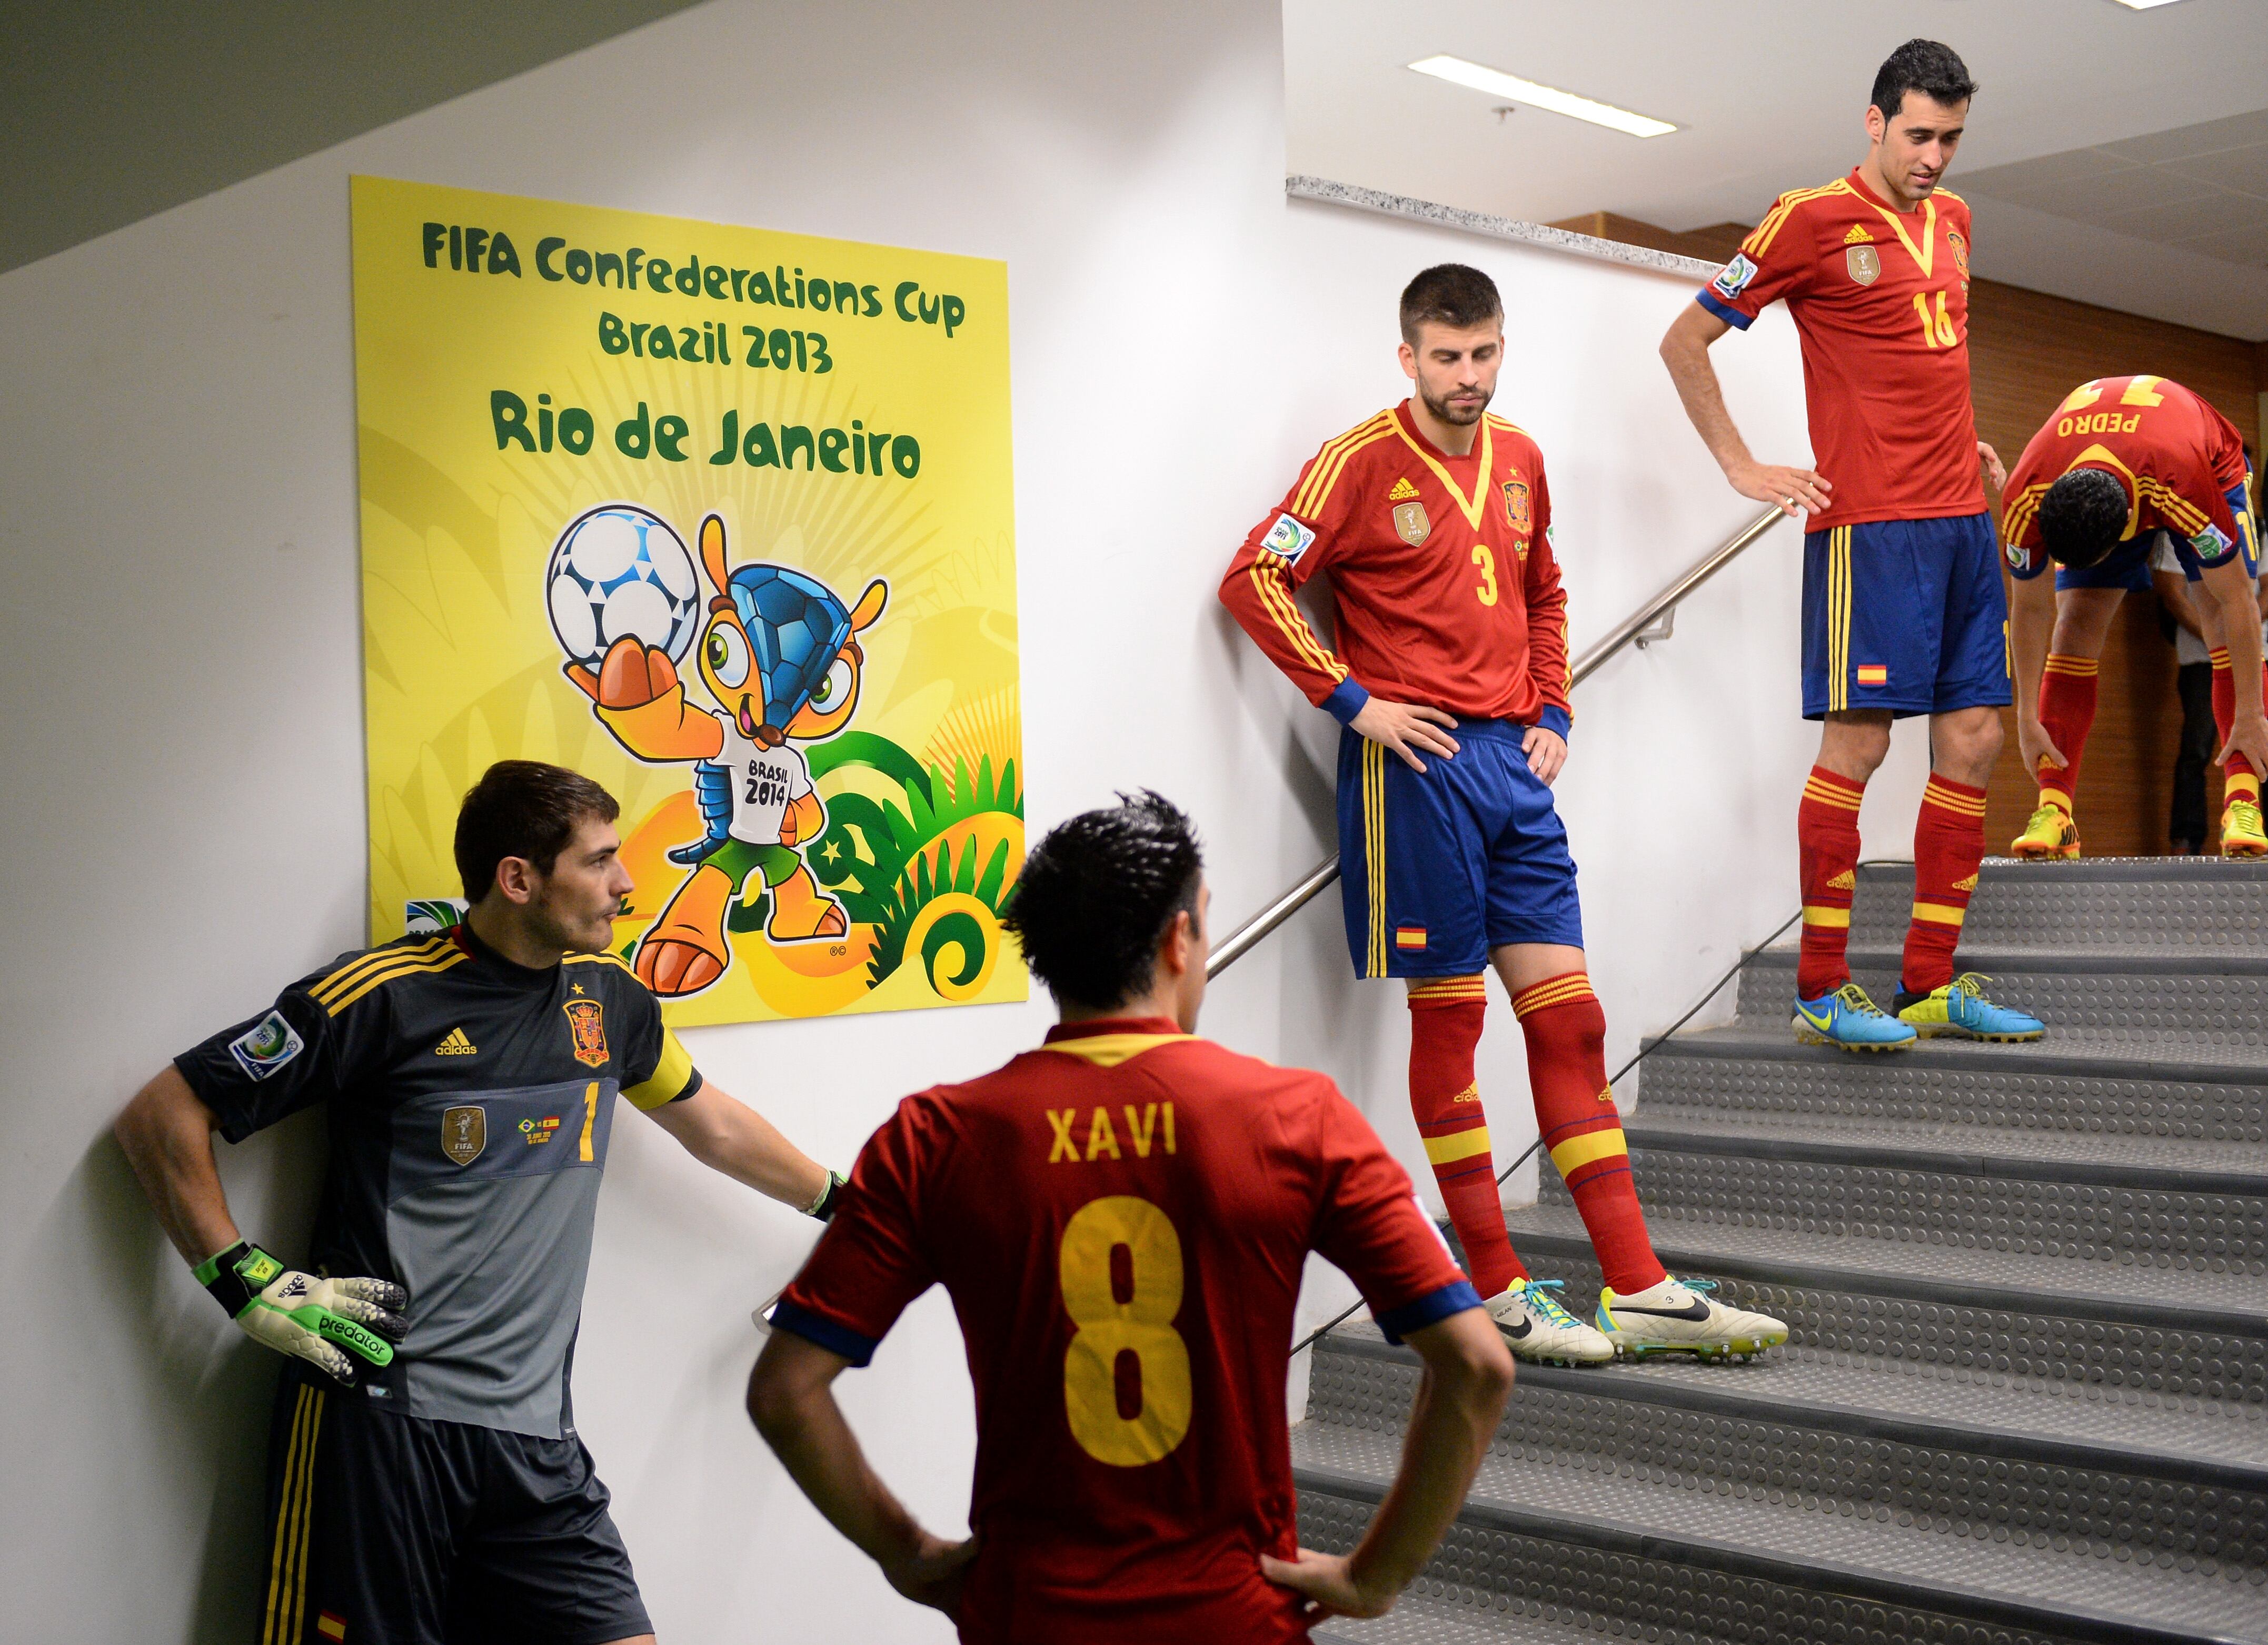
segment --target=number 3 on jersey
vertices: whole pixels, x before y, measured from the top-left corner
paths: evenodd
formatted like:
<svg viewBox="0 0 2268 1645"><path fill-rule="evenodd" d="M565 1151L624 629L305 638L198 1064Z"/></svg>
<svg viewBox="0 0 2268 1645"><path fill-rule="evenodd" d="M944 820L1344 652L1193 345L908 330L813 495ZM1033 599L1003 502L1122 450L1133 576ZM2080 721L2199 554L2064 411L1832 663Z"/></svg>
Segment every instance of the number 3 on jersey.
<svg viewBox="0 0 2268 1645"><path fill-rule="evenodd" d="M1172 1325L1183 1297L1183 1261L1178 1232L1162 1210L1142 1198L1120 1195L1093 1199L1072 1216L1063 1235L1057 1266L1064 1304L1075 1326L1064 1365L1065 1410L1073 1437L1090 1456L1108 1465L1131 1467L1155 1462L1172 1453L1186 1436L1191 1419L1192 1376L1186 1343Z"/></svg>

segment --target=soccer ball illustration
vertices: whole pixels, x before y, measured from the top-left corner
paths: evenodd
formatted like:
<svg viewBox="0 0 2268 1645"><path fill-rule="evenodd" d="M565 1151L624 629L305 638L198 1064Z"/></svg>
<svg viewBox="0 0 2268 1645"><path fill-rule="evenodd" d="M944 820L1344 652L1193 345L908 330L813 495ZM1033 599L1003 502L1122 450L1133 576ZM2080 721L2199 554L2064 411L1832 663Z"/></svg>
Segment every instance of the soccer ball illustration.
<svg viewBox="0 0 2268 1645"><path fill-rule="evenodd" d="M568 524L556 542L546 570L547 605L555 636L568 657L595 670L614 642L628 635L666 652L674 662L681 661L695 636L699 611L697 579L692 557L678 535L660 518L635 505L614 502L587 511Z"/></svg>

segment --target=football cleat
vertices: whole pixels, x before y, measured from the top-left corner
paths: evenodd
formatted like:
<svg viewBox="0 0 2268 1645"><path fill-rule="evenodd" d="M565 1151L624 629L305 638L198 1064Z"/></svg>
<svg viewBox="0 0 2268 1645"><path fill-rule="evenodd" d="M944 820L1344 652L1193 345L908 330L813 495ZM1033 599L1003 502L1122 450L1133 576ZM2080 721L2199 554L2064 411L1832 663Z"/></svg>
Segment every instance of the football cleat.
<svg viewBox="0 0 2268 1645"><path fill-rule="evenodd" d="M2220 853L2225 858L2256 858L2268 855L2268 830L2264 830L2262 807L2251 801L2241 799L2229 802L2224 809Z"/></svg>
<svg viewBox="0 0 2268 1645"><path fill-rule="evenodd" d="M1534 1362L1575 1366L1603 1364L1615 1359L1616 1348L1604 1334L1566 1312L1555 1294L1563 1282L1515 1280L1507 1290L1489 1301L1486 1308L1515 1357Z"/></svg>
<svg viewBox="0 0 2268 1645"><path fill-rule="evenodd" d="M2072 814L2058 805L2043 803L2033 812L2023 831L2011 844L2011 854L2019 859L2072 859L2081 856L2080 842Z"/></svg>
<svg viewBox="0 0 2268 1645"><path fill-rule="evenodd" d="M1906 1049L1918 1037L1913 1029L1880 1011L1855 983L1848 983L1832 992L1810 1000L1798 999L1792 1025L1800 1043L1829 1045L1856 1052L1877 1052Z"/></svg>
<svg viewBox="0 0 2268 1645"><path fill-rule="evenodd" d="M1787 1325L1771 1316L1734 1309L1714 1298L1715 1281L1702 1280L1680 1280L1670 1275L1646 1290L1620 1297L1610 1288L1602 1288L1596 1319L1601 1331L1621 1352L1634 1359L1665 1352L1690 1353L1703 1360L1719 1361L1736 1356L1746 1359L1786 1341Z"/></svg>
<svg viewBox="0 0 2268 1645"><path fill-rule="evenodd" d="M1901 992L1896 997L1897 1020L1911 1027L1918 1035L1932 1036L1949 1035L1991 1042L2032 1041L2043 1037L2043 1022L2025 1013L1993 1004L1983 997L1982 987L1991 978L1969 972L1925 995Z"/></svg>

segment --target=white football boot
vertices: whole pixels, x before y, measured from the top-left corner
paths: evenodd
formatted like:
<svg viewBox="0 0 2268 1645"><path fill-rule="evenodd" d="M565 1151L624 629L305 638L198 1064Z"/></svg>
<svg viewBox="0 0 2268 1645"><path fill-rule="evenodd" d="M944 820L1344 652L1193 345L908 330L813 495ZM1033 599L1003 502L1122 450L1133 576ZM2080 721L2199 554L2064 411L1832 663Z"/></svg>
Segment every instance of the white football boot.
<svg viewBox="0 0 2268 1645"><path fill-rule="evenodd" d="M1605 1364L1616 1357L1616 1348L1605 1335L1565 1311L1555 1295L1563 1282L1515 1280L1508 1289L1486 1302L1488 1310L1515 1357L1533 1362L1575 1366Z"/></svg>
<svg viewBox="0 0 2268 1645"><path fill-rule="evenodd" d="M1620 1351L1634 1359L1665 1352L1690 1353L1703 1360L1746 1359L1787 1340L1787 1326L1781 1321L1767 1315L1733 1309L1713 1298L1714 1280L1665 1279L1650 1288L1624 1296L1603 1287L1596 1317L1599 1328Z"/></svg>

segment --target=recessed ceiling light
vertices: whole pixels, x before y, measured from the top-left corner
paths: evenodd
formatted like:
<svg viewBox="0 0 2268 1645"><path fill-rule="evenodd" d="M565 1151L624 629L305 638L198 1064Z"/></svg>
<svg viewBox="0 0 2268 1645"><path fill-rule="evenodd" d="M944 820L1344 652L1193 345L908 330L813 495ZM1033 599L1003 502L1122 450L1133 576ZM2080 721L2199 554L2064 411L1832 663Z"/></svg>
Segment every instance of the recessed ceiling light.
<svg viewBox="0 0 2268 1645"><path fill-rule="evenodd" d="M2175 0L2115 0L2115 3L2124 5L2130 9L2139 10L2150 9L2167 4L2175 3Z"/></svg>
<svg viewBox="0 0 2268 1645"><path fill-rule="evenodd" d="M1407 65L1410 70L1519 103L1613 129L1638 137L1652 137L1676 131L1676 126L1528 80L1452 55L1438 55ZM2162 4L2165 0L2146 0L2150 4Z"/></svg>

